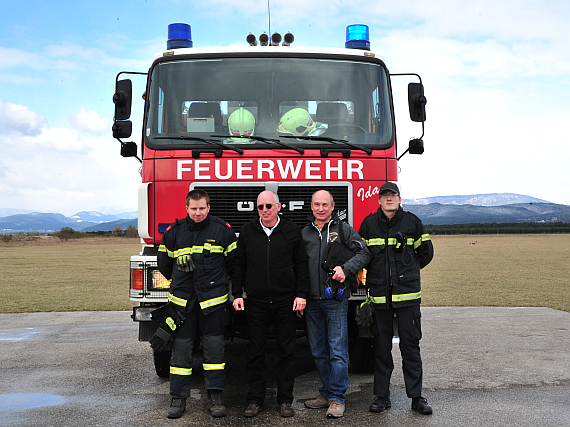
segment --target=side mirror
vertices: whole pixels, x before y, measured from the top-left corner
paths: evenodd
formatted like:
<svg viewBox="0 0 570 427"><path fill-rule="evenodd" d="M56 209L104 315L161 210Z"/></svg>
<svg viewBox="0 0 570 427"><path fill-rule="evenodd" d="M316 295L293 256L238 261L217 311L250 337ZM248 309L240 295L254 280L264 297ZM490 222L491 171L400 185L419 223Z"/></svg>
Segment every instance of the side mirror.
<svg viewBox="0 0 570 427"><path fill-rule="evenodd" d="M424 94L423 85L420 83L408 83L408 98L410 117L412 121L417 122L424 122L426 119L426 112L425 107L427 100Z"/></svg>
<svg viewBox="0 0 570 427"><path fill-rule="evenodd" d="M129 119L131 114L132 92L132 82L128 79L117 81L116 86L116 91L113 97L113 101L115 105L115 120L120 121Z"/></svg>
<svg viewBox="0 0 570 427"><path fill-rule="evenodd" d="M411 139L409 143L409 147L408 152L411 154L423 154L424 150L424 144L422 139Z"/></svg>
<svg viewBox="0 0 570 427"><path fill-rule="evenodd" d="M130 137L132 133L132 122L128 120L126 121L115 121L113 125L112 126L113 137L117 139Z"/></svg>
<svg viewBox="0 0 570 427"><path fill-rule="evenodd" d="M138 148L135 142L129 141L130 142L125 142L121 144L121 155L124 157L136 157L137 155L137 150Z"/></svg>

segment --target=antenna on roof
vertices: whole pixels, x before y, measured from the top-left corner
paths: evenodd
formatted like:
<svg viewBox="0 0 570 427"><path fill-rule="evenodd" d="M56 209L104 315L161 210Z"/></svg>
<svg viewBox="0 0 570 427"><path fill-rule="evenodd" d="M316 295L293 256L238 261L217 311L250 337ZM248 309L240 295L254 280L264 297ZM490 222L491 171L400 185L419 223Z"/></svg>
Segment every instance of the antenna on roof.
<svg viewBox="0 0 570 427"><path fill-rule="evenodd" d="M269 28L268 30L268 34L271 34L271 27L270 10L270 0L268 0L268 24Z"/></svg>

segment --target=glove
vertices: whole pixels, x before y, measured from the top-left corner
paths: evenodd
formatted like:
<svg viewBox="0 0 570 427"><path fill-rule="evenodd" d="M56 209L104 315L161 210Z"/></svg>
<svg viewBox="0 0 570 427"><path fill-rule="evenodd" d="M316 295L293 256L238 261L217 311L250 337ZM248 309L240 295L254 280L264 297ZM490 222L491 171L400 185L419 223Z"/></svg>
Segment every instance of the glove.
<svg viewBox="0 0 570 427"><path fill-rule="evenodd" d="M182 255L178 257L177 258L178 271L190 272L194 270L195 268L191 255Z"/></svg>
<svg viewBox="0 0 570 427"><path fill-rule="evenodd" d="M178 312L176 305L172 303L168 303L166 306L166 312L164 320L160 324L153 335L149 340L151 346L153 350L161 352L170 350L172 347L173 335L177 328L181 326L184 320L182 316Z"/></svg>
<svg viewBox="0 0 570 427"><path fill-rule="evenodd" d="M367 298L367 300L357 307L355 319L358 326L370 326L373 321L373 315L374 309L371 300Z"/></svg>

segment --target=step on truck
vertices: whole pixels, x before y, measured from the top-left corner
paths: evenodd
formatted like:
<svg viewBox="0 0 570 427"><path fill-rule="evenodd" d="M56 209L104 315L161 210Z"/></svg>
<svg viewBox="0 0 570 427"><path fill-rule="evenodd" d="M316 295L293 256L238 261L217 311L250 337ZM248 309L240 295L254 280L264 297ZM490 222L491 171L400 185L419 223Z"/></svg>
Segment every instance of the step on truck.
<svg viewBox="0 0 570 427"><path fill-rule="evenodd" d="M189 190L200 188L207 191L211 199L211 213L227 221L238 234L244 223L256 216L256 196L265 189L277 192L282 203L282 213L302 227L311 213L310 204L312 193L323 188L330 191L335 201L335 212L357 230L366 215L378 209L378 190L385 181L398 181L398 159L405 153L422 154L426 100L420 76L414 73L390 74L384 60L370 49L369 27L360 24L347 26L345 48L297 47L293 34L247 35L243 46L219 47L194 47L189 24L170 24L168 28L167 48L154 56L148 72L119 72L114 97L115 111L112 133L121 145L121 156L139 159L142 181L138 188L138 231L143 243L141 253L130 258L130 300L136 303L131 317L139 324L139 340L147 342L154 332L150 312L167 302L169 284L157 269L157 251L164 232L170 224L186 216L183 201ZM373 339L368 330L358 327L354 319L356 307L366 298L366 288L359 288L349 299L349 351L351 372L370 372L373 365ZM421 127L421 137L411 138L404 152L397 157L396 132L391 78L409 75L408 96L410 119ZM132 135L131 108L134 97L131 77L146 76L141 142L125 141ZM227 334L230 338L247 336L244 315L232 310L231 321ZM168 377L170 354L154 352L156 374Z"/></svg>

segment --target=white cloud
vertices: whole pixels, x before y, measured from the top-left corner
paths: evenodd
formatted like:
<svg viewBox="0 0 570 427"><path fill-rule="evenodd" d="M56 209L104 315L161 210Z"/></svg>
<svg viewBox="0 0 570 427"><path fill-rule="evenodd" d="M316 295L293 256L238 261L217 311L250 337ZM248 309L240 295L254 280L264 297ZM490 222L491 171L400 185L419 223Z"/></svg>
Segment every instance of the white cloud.
<svg viewBox="0 0 570 427"><path fill-rule="evenodd" d="M79 130L81 132L85 132L94 135L98 135L109 134L111 128L108 120L100 117L98 113L94 111L87 112L82 106L79 112L70 115L70 120L75 129Z"/></svg>
<svg viewBox="0 0 570 427"><path fill-rule="evenodd" d="M37 135L45 124L46 120L42 115L32 112L24 106L12 103L4 102L0 98L0 134L10 134Z"/></svg>

